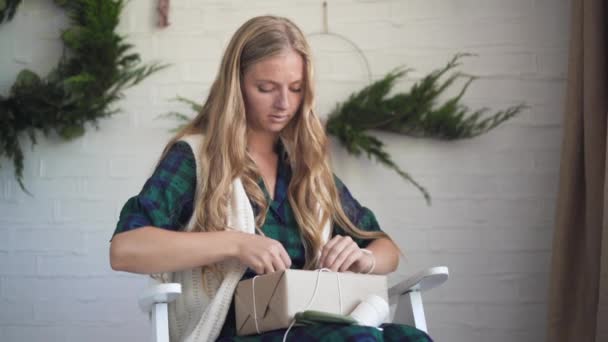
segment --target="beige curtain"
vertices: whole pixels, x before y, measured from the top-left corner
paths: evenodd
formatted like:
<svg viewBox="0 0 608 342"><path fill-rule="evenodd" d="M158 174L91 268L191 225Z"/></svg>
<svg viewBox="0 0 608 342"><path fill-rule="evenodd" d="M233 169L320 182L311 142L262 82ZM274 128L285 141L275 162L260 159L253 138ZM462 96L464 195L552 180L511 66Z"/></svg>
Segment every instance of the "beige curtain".
<svg viewBox="0 0 608 342"><path fill-rule="evenodd" d="M548 311L547 342L561 341L608 341L608 181L607 152L608 80L607 57L608 21L606 0L571 0L572 4L568 81L561 160L559 192L557 203L556 223L553 242L553 251Z"/></svg>

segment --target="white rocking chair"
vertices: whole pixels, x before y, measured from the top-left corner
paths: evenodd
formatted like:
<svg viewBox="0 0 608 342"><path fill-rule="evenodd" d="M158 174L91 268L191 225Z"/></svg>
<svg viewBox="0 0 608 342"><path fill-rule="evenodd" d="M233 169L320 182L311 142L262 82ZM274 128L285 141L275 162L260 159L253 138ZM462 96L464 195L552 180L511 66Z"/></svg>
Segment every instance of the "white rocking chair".
<svg viewBox="0 0 608 342"><path fill-rule="evenodd" d="M428 333L422 298L422 293L443 284L448 278L449 274L447 266L440 266L427 269L408 277L389 289L389 299L391 306L396 305L394 316L391 322L409 325ZM153 342L169 342L168 304L176 299L181 293L181 284L175 283L166 283L149 286L139 297L139 308L150 316L152 330Z"/></svg>

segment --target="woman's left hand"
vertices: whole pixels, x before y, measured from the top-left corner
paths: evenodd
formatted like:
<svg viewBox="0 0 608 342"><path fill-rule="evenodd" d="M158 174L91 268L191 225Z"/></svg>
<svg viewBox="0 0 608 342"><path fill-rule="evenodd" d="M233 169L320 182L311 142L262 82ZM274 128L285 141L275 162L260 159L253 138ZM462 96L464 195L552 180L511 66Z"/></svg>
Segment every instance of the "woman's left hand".
<svg viewBox="0 0 608 342"><path fill-rule="evenodd" d="M319 261L320 268L327 268L335 272L340 272L351 271L359 273L369 269L372 263L370 255L364 253L350 236L336 235L323 247Z"/></svg>

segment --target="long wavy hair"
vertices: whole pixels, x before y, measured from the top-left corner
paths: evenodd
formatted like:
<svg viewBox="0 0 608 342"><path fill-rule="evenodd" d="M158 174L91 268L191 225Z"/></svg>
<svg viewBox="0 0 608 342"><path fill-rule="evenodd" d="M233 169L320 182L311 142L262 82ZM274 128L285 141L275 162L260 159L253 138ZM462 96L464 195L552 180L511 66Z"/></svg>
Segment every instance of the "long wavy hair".
<svg viewBox="0 0 608 342"><path fill-rule="evenodd" d="M287 152L292 170L292 177L288 187L288 195L305 249L306 257L305 269L312 269L316 267L323 242L322 229L328 220L340 226L349 234L357 238L370 239L388 237L385 233L364 231L356 227L349 219L342 208L339 195L330 166L328 148L328 140L323 126L314 110L315 95L313 66L310 48L301 30L289 19L273 16L259 16L246 21L232 37L222 59L219 71L200 113L170 140L163 152L163 157L173 144L185 135L201 133L205 136L201 151L193 151L199 154L202 179L198 179L195 199L196 206L194 212L196 219L193 231L220 231L226 229L227 211L232 182L236 177L240 177L248 197L260 208L255 218L257 231L261 230L269 206L259 185L260 173L247 151L247 124L244 100L241 88L241 80L248 67L261 60L279 54L287 49L292 49L301 55L305 64L302 102L297 112L279 135Z"/></svg>

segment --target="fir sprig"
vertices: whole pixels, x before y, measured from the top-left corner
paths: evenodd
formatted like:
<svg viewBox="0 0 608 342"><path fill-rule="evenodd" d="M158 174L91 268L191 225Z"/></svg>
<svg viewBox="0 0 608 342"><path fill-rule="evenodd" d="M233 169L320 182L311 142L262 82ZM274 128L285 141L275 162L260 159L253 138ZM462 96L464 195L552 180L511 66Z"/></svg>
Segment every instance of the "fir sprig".
<svg viewBox="0 0 608 342"><path fill-rule="evenodd" d="M66 10L72 26L60 35L65 47L64 52L58 64L46 77L42 78L32 71L27 69L20 72L7 97L0 95L0 157L5 156L13 160L16 178L22 190L27 192L23 183L23 151L19 138L24 134L28 135L33 146L36 144L36 132L40 131L47 136L53 131L66 140L75 138L84 134L86 123L92 123L98 128L98 119L112 115L119 111L111 106L122 98L124 90L139 83L150 75L166 67L159 64L141 65L139 55L132 52L133 46L115 32L124 5L122 0L56 0L55 2Z"/></svg>

